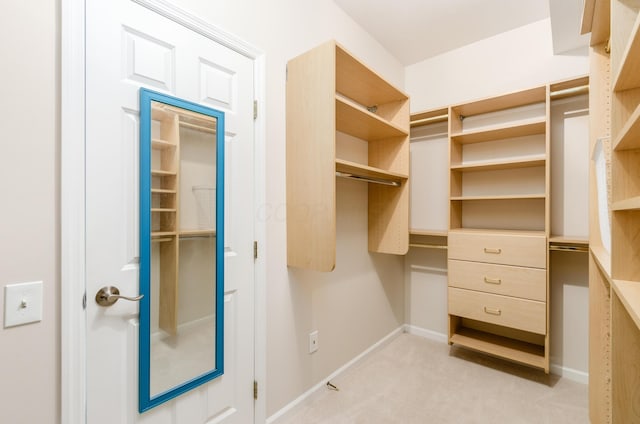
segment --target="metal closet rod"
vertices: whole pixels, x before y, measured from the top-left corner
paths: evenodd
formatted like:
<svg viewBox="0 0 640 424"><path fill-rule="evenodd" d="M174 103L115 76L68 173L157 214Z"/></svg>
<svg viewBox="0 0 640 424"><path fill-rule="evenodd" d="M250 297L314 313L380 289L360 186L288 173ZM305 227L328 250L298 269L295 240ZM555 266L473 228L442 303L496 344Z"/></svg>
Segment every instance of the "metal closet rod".
<svg viewBox="0 0 640 424"><path fill-rule="evenodd" d="M354 179L356 180L373 183L390 186L396 187L400 187L400 183L396 181L378 178L369 177L358 175L347 173L336 171L335 175L338 177Z"/></svg>

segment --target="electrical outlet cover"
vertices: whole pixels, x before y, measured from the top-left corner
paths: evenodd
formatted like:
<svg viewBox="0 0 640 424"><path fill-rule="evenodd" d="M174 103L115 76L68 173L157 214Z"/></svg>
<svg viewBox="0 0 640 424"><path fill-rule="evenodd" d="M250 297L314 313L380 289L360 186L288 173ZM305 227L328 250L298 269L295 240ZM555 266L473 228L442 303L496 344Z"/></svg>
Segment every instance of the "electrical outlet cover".
<svg viewBox="0 0 640 424"><path fill-rule="evenodd" d="M42 319L42 311L43 281L36 281L26 283L10 284L5 286L4 319L4 326L5 328L41 321Z"/></svg>

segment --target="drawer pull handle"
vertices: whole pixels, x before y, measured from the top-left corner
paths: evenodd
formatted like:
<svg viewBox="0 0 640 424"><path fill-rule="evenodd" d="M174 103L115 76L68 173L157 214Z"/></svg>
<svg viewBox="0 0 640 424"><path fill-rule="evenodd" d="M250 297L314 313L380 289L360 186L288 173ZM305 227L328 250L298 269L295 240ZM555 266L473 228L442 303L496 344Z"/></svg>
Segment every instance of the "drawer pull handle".
<svg viewBox="0 0 640 424"><path fill-rule="evenodd" d="M497 278L490 278L485 276L484 278L484 282L490 284L494 284L498 285L501 284L501 279Z"/></svg>
<svg viewBox="0 0 640 424"><path fill-rule="evenodd" d="M484 309L484 311L485 313L499 316L501 315L501 310L497 308L489 308L485 306Z"/></svg>
<svg viewBox="0 0 640 424"><path fill-rule="evenodd" d="M498 254L502 253L500 248L486 248L485 246L484 251L485 253Z"/></svg>

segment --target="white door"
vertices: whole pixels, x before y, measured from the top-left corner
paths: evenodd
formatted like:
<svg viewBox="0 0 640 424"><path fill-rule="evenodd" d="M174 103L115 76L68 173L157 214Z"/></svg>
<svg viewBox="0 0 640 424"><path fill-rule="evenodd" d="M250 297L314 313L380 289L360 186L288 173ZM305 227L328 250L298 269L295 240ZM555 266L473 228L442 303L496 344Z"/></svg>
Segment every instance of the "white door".
<svg viewBox="0 0 640 424"><path fill-rule="evenodd" d="M254 379L254 268L253 250L254 230L254 185L253 61L131 0L87 0L86 5L86 257L87 329L87 420L88 424L161 423L173 424L230 423L248 424L254 421L253 383ZM121 300L107 309L94 302L95 293L103 286L117 286L123 295L134 296L139 293L138 195L139 115L138 93L140 86L212 107L225 113L225 169L225 307L224 375L143 414L138 414L138 303Z"/></svg>

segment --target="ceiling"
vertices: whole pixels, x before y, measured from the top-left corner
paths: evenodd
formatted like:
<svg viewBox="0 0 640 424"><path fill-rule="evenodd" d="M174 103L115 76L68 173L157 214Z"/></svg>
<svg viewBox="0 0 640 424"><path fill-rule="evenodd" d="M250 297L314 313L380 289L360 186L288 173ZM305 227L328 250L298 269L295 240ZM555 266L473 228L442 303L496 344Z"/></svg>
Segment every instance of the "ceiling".
<svg viewBox="0 0 640 424"><path fill-rule="evenodd" d="M392 2L388 0L333 0L340 7L376 39L404 65L409 65L465 45L544 19L551 17L554 51L558 53L586 46L588 42L585 36L580 36L579 31L583 0L397 0Z"/></svg>

